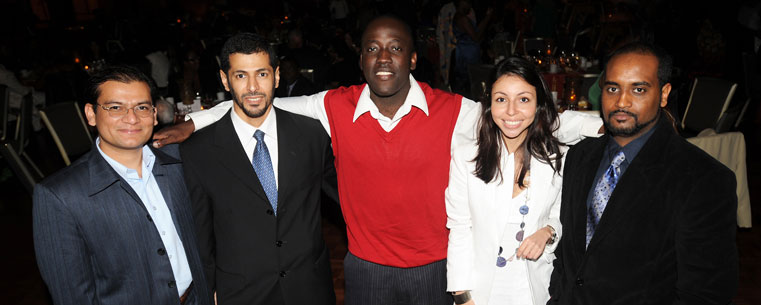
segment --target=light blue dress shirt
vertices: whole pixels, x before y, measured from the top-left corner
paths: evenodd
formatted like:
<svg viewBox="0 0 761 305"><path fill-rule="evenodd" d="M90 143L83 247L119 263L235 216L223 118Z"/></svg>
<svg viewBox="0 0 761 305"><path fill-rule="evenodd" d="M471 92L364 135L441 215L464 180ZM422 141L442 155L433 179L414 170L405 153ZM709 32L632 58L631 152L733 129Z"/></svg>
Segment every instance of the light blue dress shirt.
<svg viewBox="0 0 761 305"><path fill-rule="evenodd" d="M100 148L100 138L98 137L96 141L96 146L99 152L110 165L132 188L144 204L146 209L152 218L154 223L163 243L171 265L179 295L182 295L192 282L192 276L182 242L178 234L169 209L163 197L159 187L152 172L156 157L147 145L142 147L143 158L142 171L143 177L141 178L136 170L128 168L106 155Z"/></svg>

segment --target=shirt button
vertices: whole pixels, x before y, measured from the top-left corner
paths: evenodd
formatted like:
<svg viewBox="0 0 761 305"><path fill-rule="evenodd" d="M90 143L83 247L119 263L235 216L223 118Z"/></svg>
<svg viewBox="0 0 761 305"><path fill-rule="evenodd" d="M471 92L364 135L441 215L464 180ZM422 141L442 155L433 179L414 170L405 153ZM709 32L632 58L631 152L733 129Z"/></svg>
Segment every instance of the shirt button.
<svg viewBox="0 0 761 305"><path fill-rule="evenodd" d="M166 235L166 232L164 231L161 232L162 235Z"/></svg>
<svg viewBox="0 0 761 305"><path fill-rule="evenodd" d="M168 287L171 288L176 288L176 283L175 281L171 281L169 282L168 283Z"/></svg>
<svg viewBox="0 0 761 305"><path fill-rule="evenodd" d="M152 208L154 211L157 210L157 209L154 205Z"/></svg>
<svg viewBox="0 0 761 305"><path fill-rule="evenodd" d="M279 274L280 277L286 277L287 273L287 271L281 271Z"/></svg>
<svg viewBox="0 0 761 305"><path fill-rule="evenodd" d="M277 243L275 243L277 247L283 247L281 246L285 243L283 241L279 240L277 241L275 242Z"/></svg>
<svg viewBox="0 0 761 305"><path fill-rule="evenodd" d="M157 251L158 255L162 256L166 254L166 250L162 248L159 248Z"/></svg>

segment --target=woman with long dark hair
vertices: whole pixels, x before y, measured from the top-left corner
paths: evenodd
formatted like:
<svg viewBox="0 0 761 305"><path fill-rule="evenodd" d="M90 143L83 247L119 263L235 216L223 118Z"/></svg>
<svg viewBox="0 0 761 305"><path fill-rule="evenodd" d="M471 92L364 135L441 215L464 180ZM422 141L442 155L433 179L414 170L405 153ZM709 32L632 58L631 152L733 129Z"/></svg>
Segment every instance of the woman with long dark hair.
<svg viewBox="0 0 761 305"><path fill-rule="evenodd" d="M447 225L450 229L448 252L448 291L455 293L455 304L545 304L549 298L548 289L556 242L562 232L559 219L562 179L560 174L566 149L553 134L558 129L559 119L545 82L536 67L523 58L511 57L498 64L496 76L488 102L484 100L484 108L478 127L478 139L476 145L461 146L454 150L446 199L448 219Z"/></svg>

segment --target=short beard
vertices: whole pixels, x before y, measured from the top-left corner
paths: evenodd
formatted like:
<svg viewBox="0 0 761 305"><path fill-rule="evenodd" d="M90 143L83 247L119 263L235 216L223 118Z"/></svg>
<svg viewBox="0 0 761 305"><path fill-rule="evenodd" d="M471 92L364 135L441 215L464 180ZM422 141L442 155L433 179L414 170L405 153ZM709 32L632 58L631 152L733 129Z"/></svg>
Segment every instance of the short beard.
<svg viewBox="0 0 761 305"><path fill-rule="evenodd" d="M230 92L233 98L233 101L238 105L245 115L251 118L257 118L261 117L266 113L268 109L272 104L273 96L266 100L266 103L264 108L260 110L256 109L252 111L246 108L243 102L239 99L239 97L232 87L230 88ZM267 99L266 95L259 93L256 92L252 93L247 93L240 97L240 98L244 98L248 96L252 96L259 95L263 96ZM274 93L274 84L272 92Z"/></svg>
<svg viewBox="0 0 761 305"><path fill-rule="evenodd" d="M656 121L660 116L662 110L658 107L658 111L654 117L650 120L646 122L640 123L636 114L623 110L616 110L609 113L607 119L603 118L604 125L608 133L612 136L626 137L630 137L635 135L639 133L642 129L650 125ZM634 126L630 128L619 128L613 127L610 123L611 117L617 113L624 113L629 115L633 117L635 122Z"/></svg>

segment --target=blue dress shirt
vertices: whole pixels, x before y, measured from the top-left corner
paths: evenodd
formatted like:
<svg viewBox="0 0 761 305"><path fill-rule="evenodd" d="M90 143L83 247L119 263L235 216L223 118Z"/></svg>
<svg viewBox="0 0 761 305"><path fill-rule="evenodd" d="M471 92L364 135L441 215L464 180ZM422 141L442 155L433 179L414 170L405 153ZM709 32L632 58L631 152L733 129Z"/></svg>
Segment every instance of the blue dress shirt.
<svg viewBox="0 0 761 305"><path fill-rule="evenodd" d="M192 276L184 248L173 221L171 213L163 197L152 171L156 157L147 145L143 146L142 179L136 170L128 168L106 155L100 148L100 140L98 136L96 145L99 152L109 164L131 187L142 201L154 223L163 243L171 265L179 295L182 295L192 282Z"/></svg>

